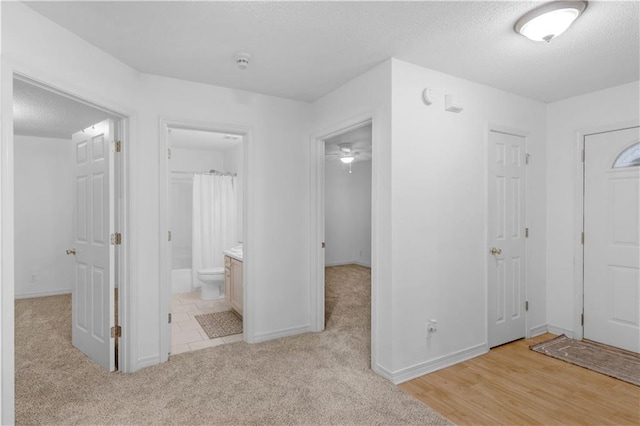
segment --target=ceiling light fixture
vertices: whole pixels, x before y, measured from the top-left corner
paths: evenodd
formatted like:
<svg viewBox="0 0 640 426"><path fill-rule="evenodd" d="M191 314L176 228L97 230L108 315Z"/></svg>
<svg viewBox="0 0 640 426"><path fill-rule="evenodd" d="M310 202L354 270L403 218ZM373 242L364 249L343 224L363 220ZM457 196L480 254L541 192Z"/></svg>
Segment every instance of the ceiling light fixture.
<svg viewBox="0 0 640 426"><path fill-rule="evenodd" d="M340 158L340 160L345 164L349 164L354 161L355 157L350 155L347 155Z"/></svg>
<svg viewBox="0 0 640 426"><path fill-rule="evenodd" d="M537 41L549 41L565 32L568 28L580 15L587 8L588 1L555 1L544 5L532 10L520 18L515 25L515 31L532 40Z"/></svg>

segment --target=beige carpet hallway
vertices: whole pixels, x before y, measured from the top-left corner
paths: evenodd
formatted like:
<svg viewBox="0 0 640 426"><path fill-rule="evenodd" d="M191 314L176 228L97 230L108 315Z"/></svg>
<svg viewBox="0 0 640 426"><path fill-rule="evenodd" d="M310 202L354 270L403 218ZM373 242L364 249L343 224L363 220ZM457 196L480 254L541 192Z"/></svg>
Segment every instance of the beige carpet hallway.
<svg viewBox="0 0 640 426"><path fill-rule="evenodd" d="M71 346L70 296L16 300L16 423L21 424L377 424L449 424L445 419L370 370L370 270L357 266L327 268L327 326L325 332L308 334L251 345L239 342L171 356L169 362L131 374L107 373Z"/></svg>

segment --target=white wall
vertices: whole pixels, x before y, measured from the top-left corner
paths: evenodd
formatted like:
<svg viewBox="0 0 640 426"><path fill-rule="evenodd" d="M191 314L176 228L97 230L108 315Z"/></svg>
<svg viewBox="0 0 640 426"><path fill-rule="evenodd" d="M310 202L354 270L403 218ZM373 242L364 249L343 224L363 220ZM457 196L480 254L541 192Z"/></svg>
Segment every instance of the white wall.
<svg viewBox="0 0 640 426"><path fill-rule="evenodd" d="M352 81L314 103L315 128L320 130L367 110L378 111L374 125L373 204L373 264L374 288L373 300L375 337L379 342L373 353L373 369L397 382L414 377L486 351L487 347L486 272L487 250L486 243L487 217L486 208L487 139L490 125L527 132L528 151L534 160L528 169L528 194L527 223L531 231L528 246L529 259L528 294L531 309L528 315L529 332L545 327L546 302L545 223L546 184L545 105L497 90L401 61L393 59ZM459 114L444 112L443 97L446 92L463 98L464 111ZM425 337L425 324L431 318L438 319L440 331L428 341ZM424 87L432 87L436 93L434 104L428 107L423 104L420 96Z"/></svg>
<svg viewBox="0 0 640 426"><path fill-rule="evenodd" d="M2 105L10 105L11 83L3 74L15 70L131 116L131 235L125 236L131 243L131 277L129 299L134 306L125 318L127 349L124 362L125 372L158 363L161 357L160 330L166 326L166 313L160 310L159 275L159 170L158 125L160 117L198 122L230 123L251 128L251 143L247 154L249 163L245 175L248 181L247 227L245 231L245 282L252 291L245 296L253 308L245 317L253 333L246 338L256 341L309 330L309 276L309 201L307 180L293 177L308 175L308 148L306 144L310 122L310 106L305 103L139 73L44 18L22 4L2 2L3 68ZM2 123L12 122L11 108L2 108ZM11 135L3 131L3 139L10 145ZM11 232L3 228L3 239L11 237ZM12 330L12 318L3 317L11 324L4 330Z"/></svg>
<svg viewBox="0 0 640 426"><path fill-rule="evenodd" d="M326 266L341 265L354 263L371 267L371 161L357 162L352 163L352 173L348 173L350 168L339 161L325 161L325 262Z"/></svg>
<svg viewBox="0 0 640 426"><path fill-rule="evenodd" d="M527 224L531 230L528 246L528 272L527 297L530 302L527 325L531 328L545 324L545 214L545 132L546 108L544 104L404 62L393 59L392 132L392 164L393 294L391 302L395 313L393 328L394 380L403 380L482 352L487 346L486 269L488 251L486 235L488 222L486 197L488 128L492 125L527 132L528 151L534 160L527 168ZM458 114L444 111L444 93L461 97L464 110ZM430 318L438 319L439 331L427 341L424 326ZM424 105L420 95L425 86L434 89L434 103L430 106Z"/></svg>
<svg viewBox="0 0 640 426"><path fill-rule="evenodd" d="M72 188L73 176L71 166L73 155L73 147L70 140L22 136L16 136L14 157L15 177L15 297L43 296L71 292L73 277L73 258L66 255L65 250L72 247L72 233L73 195Z"/></svg>
<svg viewBox="0 0 640 426"><path fill-rule="evenodd" d="M243 194L243 189L244 175L243 171L244 149L242 142L235 147L225 150L224 155L224 171L227 172L236 173L237 177L236 181L237 185L236 189L237 203L238 201L237 212L238 216L237 221L237 227L238 241L243 241L244 234L243 229L243 218L244 214L243 201L244 201Z"/></svg>
<svg viewBox="0 0 640 426"><path fill-rule="evenodd" d="M219 151L176 148L171 148L171 160L169 163L172 171L195 171L202 172L214 169L219 171L223 171L224 165L224 153Z"/></svg>
<svg viewBox="0 0 640 426"><path fill-rule="evenodd" d="M593 131L612 130L620 124L638 123L640 115L640 82L626 84L549 104L547 114L547 131L548 149L546 158L548 175L547 179L548 185L547 232L548 236L547 255L548 310L547 314L549 327L556 332L571 335L575 333L581 336L581 330L576 330L580 314L578 310L576 280L574 265L576 261L574 257L578 238L575 213L581 189L576 187L576 170L581 169L578 132L587 133Z"/></svg>

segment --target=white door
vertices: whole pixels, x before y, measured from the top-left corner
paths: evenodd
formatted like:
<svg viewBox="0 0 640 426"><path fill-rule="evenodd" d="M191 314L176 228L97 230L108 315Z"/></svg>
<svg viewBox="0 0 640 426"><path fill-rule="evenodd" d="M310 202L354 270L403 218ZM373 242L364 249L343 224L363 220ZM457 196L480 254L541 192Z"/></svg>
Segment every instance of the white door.
<svg viewBox="0 0 640 426"><path fill-rule="evenodd" d="M640 127L585 136L584 194L584 338L636 352L640 352L640 200Z"/></svg>
<svg viewBox="0 0 640 426"><path fill-rule="evenodd" d="M525 337L526 322L525 313L526 257L525 228L525 193L526 141L524 137L490 131L489 139L488 196L488 245L487 251L488 265L488 339L490 348Z"/></svg>
<svg viewBox="0 0 640 426"><path fill-rule="evenodd" d="M75 151L74 162L75 180L74 185L75 197L74 220L75 278L72 296L72 344L110 372L115 370L115 338L111 337L111 327L115 326L114 297L114 264L115 246L111 244L110 237L114 230L114 168L112 144L112 138L114 134L114 122L108 119L72 136Z"/></svg>

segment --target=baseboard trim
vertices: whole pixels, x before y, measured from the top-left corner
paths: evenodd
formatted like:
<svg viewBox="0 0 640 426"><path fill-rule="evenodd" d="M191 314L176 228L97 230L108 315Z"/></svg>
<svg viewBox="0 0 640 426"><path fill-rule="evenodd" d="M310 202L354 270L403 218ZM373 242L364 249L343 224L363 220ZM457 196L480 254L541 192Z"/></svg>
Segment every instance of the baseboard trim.
<svg viewBox="0 0 640 426"><path fill-rule="evenodd" d="M305 333L312 332L311 324L305 324L307 325L298 326L274 331L255 335L253 337L248 343L258 343L276 339Z"/></svg>
<svg viewBox="0 0 640 426"><path fill-rule="evenodd" d="M537 326L530 329L530 337L535 337L544 334L548 332L548 328L546 323L541 325Z"/></svg>
<svg viewBox="0 0 640 426"><path fill-rule="evenodd" d="M453 365L487 353L489 350L488 344L484 343L460 351L402 369L392 373L381 374L385 376L390 375L390 380L396 385L435 371L448 367Z"/></svg>
<svg viewBox="0 0 640 426"><path fill-rule="evenodd" d="M72 293L72 289L63 289L65 290L42 291L38 292L34 292L19 294L15 294L15 299L21 299L34 298L52 296L68 294Z"/></svg>
<svg viewBox="0 0 640 426"><path fill-rule="evenodd" d="M160 357L159 355L156 355L147 357L143 358L138 359L136 367L134 371L160 364Z"/></svg>
<svg viewBox="0 0 640 426"><path fill-rule="evenodd" d="M550 333L558 335L562 335L563 334L570 338L574 338L574 332L571 330L551 325L547 325L547 331Z"/></svg>

